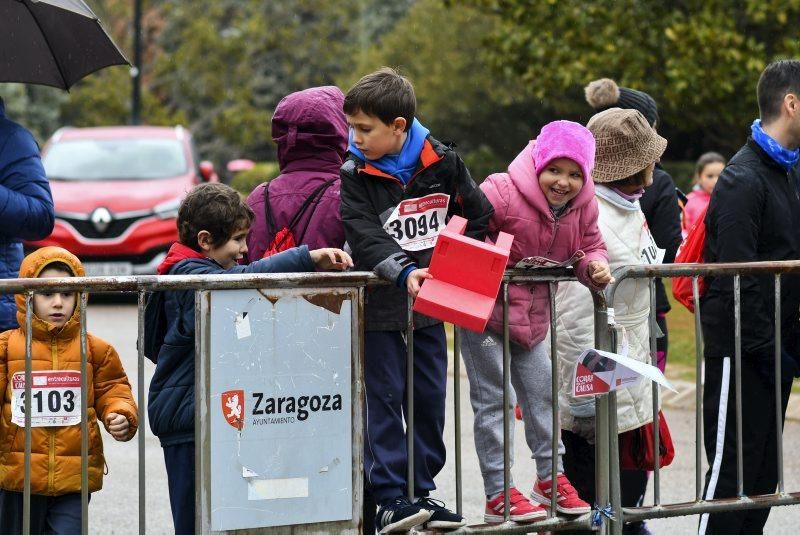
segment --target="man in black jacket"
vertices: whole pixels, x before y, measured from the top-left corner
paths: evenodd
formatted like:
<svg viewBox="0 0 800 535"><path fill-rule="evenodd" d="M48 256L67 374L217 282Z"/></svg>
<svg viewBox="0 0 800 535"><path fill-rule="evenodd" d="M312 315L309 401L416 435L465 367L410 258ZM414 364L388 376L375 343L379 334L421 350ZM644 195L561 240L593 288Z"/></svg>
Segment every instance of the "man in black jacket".
<svg viewBox="0 0 800 535"><path fill-rule="evenodd" d="M707 262L738 262L800 260L800 200L797 188L800 139L800 60L785 60L771 63L760 76L757 89L760 118L751 127L752 135L723 171L714 190L705 220L706 228L705 258ZM743 490L746 495L774 493L778 480L776 448L781 436L775 421L776 406L775 389L781 388L781 416L785 415L792 379L797 373L800 294L800 279L788 274L781 278L781 338L775 339L774 276L762 276L741 276L741 379ZM708 291L701 301L701 317L705 342L704 437L709 469L706 475L705 499L737 496L737 469L734 288L733 277L707 278ZM761 533L769 513L769 508L701 515L699 534ZM782 374L775 378L775 352L781 355Z"/></svg>

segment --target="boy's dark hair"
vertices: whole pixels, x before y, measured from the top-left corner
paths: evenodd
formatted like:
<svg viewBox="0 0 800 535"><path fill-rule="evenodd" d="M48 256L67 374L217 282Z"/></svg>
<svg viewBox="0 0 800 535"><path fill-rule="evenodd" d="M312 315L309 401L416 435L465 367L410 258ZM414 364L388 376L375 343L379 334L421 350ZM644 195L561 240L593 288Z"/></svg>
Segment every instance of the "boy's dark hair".
<svg viewBox="0 0 800 535"><path fill-rule="evenodd" d="M727 160L720 154L716 152L706 152L699 157L696 163L695 170L695 175L697 178L706 166L713 163L719 163L726 164Z"/></svg>
<svg viewBox="0 0 800 535"><path fill-rule="evenodd" d="M237 230L250 226L254 217L254 213L242 199L238 192L229 186L219 183L204 183L193 188L180 205L177 222L180 243L197 251L201 250L196 237L201 230L210 232L212 245L218 245L228 241Z"/></svg>
<svg viewBox="0 0 800 535"><path fill-rule="evenodd" d="M71 268L67 263L59 261L55 261L47 264L44 267L39 273L38 276L41 276L41 273L48 269L52 269L66 273L71 277L75 276L72 266Z"/></svg>
<svg viewBox="0 0 800 535"><path fill-rule="evenodd" d="M757 86L757 97L762 123L767 124L777 119L780 115L783 98L790 93L795 94L800 100L800 60L780 60L771 63L765 68L760 77Z"/></svg>
<svg viewBox="0 0 800 535"><path fill-rule="evenodd" d="M413 86L409 80L390 67L382 67L382 68L361 78L355 85L350 88L344 99L343 110L346 115L353 115L360 111L366 114L378 117L385 124L389 125L399 116L406 120L406 131L410 128L414 118L416 109L416 99Z"/></svg>

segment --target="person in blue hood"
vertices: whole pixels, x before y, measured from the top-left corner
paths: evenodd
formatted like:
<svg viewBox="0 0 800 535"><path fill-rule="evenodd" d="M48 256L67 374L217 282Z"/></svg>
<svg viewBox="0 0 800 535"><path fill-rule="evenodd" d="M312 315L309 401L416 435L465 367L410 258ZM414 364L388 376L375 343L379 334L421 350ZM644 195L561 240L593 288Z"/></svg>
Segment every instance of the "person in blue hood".
<svg viewBox="0 0 800 535"><path fill-rule="evenodd" d="M6 118L4 102L0 97L0 279L16 278L24 255L22 240L37 240L45 238L52 232L54 225L54 207L49 184L40 157L39 148L32 134L22 126ZM13 294L0 294L0 332L18 327Z"/></svg>

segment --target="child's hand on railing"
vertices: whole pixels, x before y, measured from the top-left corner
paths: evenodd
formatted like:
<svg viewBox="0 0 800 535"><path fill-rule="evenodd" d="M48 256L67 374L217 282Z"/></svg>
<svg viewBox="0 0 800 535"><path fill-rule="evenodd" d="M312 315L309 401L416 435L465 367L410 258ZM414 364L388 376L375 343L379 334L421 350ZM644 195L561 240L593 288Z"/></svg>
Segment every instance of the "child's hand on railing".
<svg viewBox="0 0 800 535"><path fill-rule="evenodd" d="M130 425L126 417L117 413L109 413L106 417L105 423L108 431L116 441L126 441L130 439L129 433L130 429Z"/></svg>
<svg viewBox="0 0 800 535"><path fill-rule="evenodd" d="M406 280L406 285L408 292L411 297L416 298L422 284L425 279L431 279L434 277L428 272L428 268L419 268L421 269L416 269L410 272Z"/></svg>
<svg viewBox="0 0 800 535"><path fill-rule="evenodd" d="M311 258L316 267L321 270L336 270L343 271L349 268L353 267L353 262L350 256L343 250L336 248L323 248L310 251Z"/></svg>
<svg viewBox="0 0 800 535"><path fill-rule="evenodd" d="M589 276L595 285L604 286L615 281L611 274L609 265L605 262L594 260L589 263L587 269Z"/></svg>

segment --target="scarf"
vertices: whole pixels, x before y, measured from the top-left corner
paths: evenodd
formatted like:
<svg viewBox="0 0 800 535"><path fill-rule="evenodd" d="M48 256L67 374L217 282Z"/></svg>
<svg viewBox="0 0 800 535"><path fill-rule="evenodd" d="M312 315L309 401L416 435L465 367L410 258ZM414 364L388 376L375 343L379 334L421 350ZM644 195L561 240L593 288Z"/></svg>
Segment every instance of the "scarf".
<svg viewBox="0 0 800 535"><path fill-rule="evenodd" d="M362 152L353 144L353 132L350 128L348 150L361 159L368 162L381 171L397 178L404 184L408 183L416 169L420 154L429 131L415 118L410 129L408 130L406 139L400 152L396 154L387 154L376 160L367 160Z"/></svg>
<svg viewBox="0 0 800 535"><path fill-rule="evenodd" d="M616 193L626 200L632 203L641 198L644 193L644 188L641 188L632 193L626 193L616 188L612 188Z"/></svg>
<svg viewBox="0 0 800 535"><path fill-rule="evenodd" d="M785 148L773 138L763 131L760 119L756 119L752 124L751 129L753 139L775 162L788 171L792 169L800 160L800 149L796 149L792 150Z"/></svg>

